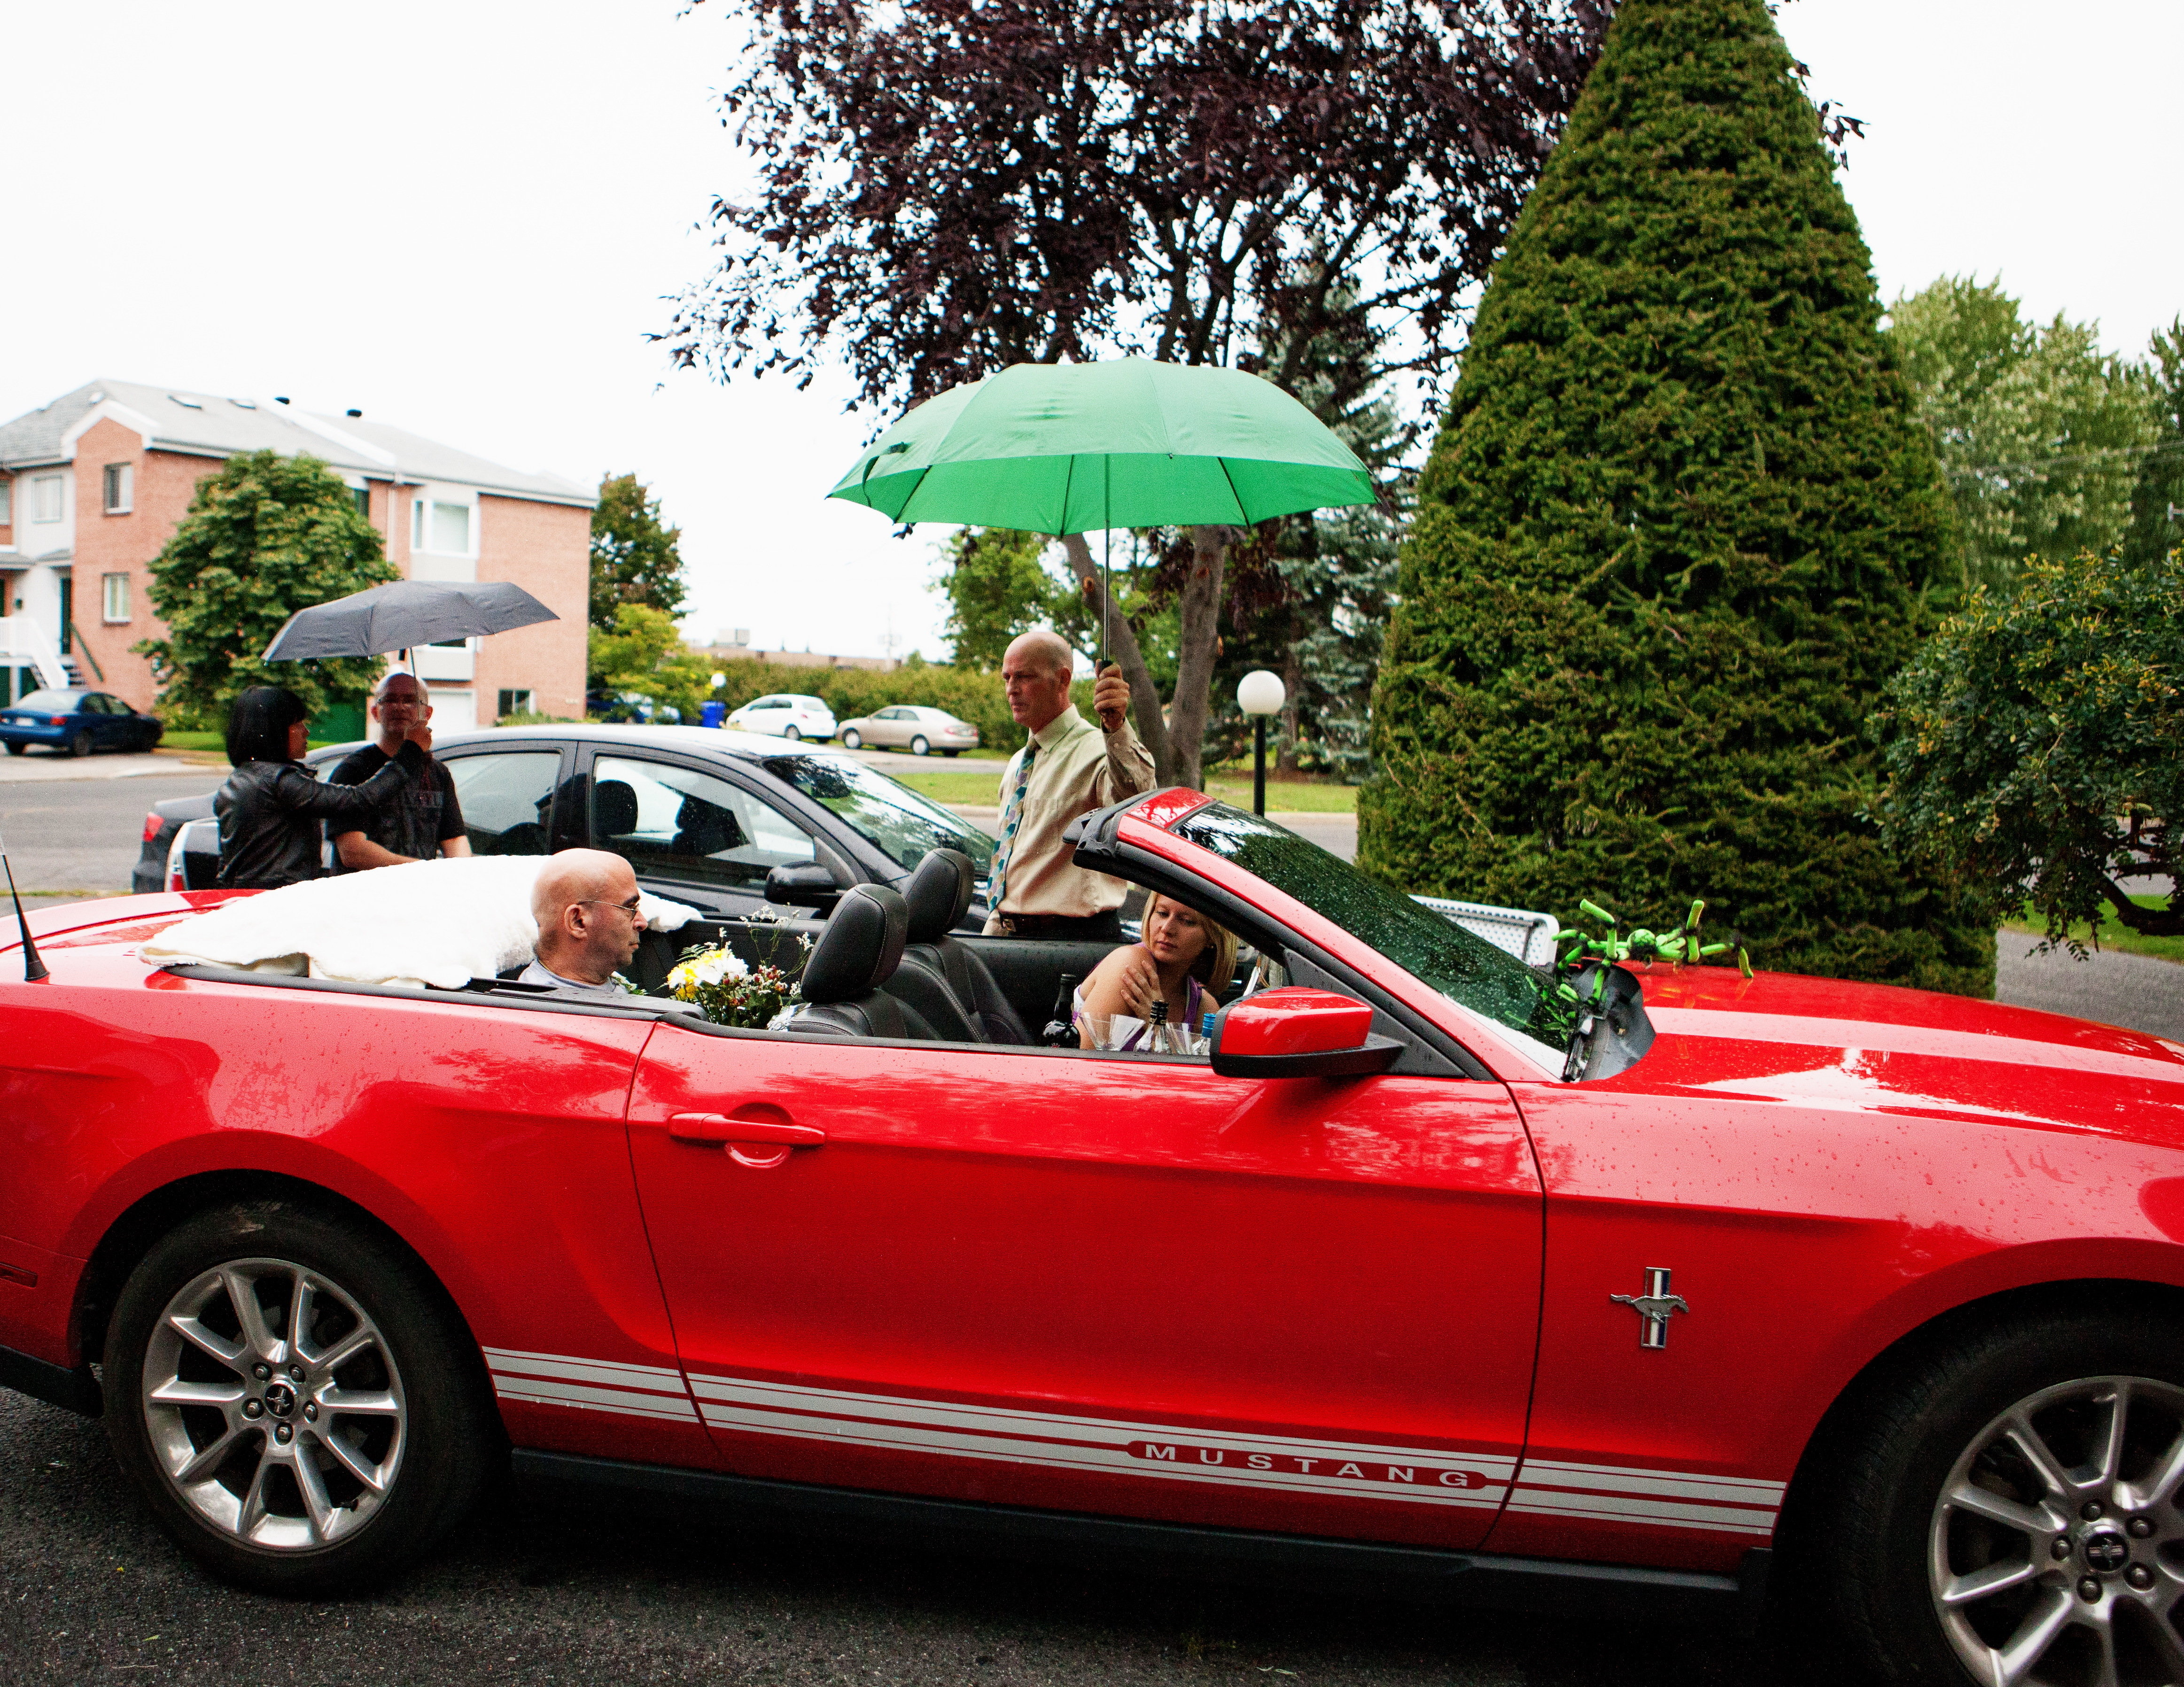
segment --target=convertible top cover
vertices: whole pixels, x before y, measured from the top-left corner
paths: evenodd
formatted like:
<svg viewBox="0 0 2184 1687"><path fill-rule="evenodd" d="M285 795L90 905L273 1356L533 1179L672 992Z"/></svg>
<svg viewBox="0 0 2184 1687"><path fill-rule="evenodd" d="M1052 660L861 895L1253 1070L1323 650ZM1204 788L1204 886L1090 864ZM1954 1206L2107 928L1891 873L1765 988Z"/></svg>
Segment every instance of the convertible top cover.
<svg viewBox="0 0 2184 1687"><path fill-rule="evenodd" d="M538 933L530 910L531 891L545 855L443 858L310 881L237 898L211 911L177 922L143 946L143 958L157 965L198 962L363 983L415 983L453 989L527 961ZM640 905L648 925L671 932L699 916L698 910L646 894Z"/></svg>

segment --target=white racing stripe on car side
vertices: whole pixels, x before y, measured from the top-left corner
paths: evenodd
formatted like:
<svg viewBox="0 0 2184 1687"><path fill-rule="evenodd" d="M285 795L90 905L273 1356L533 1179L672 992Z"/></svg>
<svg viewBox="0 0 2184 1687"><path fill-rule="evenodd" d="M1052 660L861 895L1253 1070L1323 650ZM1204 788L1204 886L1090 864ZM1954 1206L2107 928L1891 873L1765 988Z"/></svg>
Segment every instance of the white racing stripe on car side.
<svg viewBox="0 0 2184 1687"><path fill-rule="evenodd" d="M685 1422L697 1422L698 1414L679 1372L672 1369L488 1347L483 1350L498 1396L509 1400Z"/></svg>
<svg viewBox="0 0 2184 1687"><path fill-rule="evenodd" d="M1290 1493L1475 1509L1507 1506L1512 1513L1769 1536L1786 1487L1777 1481L1624 1467L1530 1460L1520 1470L1508 1455L1268 1435L822 1389L717 1374L692 1373L688 1384L675 1369L487 1347L495 1390L502 1400L690 1423L722 1430L872 1449Z"/></svg>
<svg viewBox="0 0 2184 1687"><path fill-rule="evenodd" d="M1461 1450L1344 1443L955 1404L693 1373L690 1383L708 1424L725 1430L896 1450L1167 1480L1467 1508L1493 1508L1500 1505L1514 1462L1506 1455L1474 1455Z"/></svg>
<svg viewBox="0 0 2184 1687"><path fill-rule="evenodd" d="M1511 1496L1509 1512L1765 1536L1772 1534L1786 1484L1767 1480L1546 1461L1526 1461Z"/></svg>

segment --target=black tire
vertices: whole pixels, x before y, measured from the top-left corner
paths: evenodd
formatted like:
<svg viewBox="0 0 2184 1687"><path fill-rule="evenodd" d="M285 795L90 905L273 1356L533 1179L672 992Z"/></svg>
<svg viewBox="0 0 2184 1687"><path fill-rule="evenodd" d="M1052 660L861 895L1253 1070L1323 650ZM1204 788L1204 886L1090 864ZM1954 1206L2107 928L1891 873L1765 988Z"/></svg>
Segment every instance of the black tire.
<svg viewBox="0 0 2184 1687"><path fill-rule="evenodd" d="M68 754L73 758L81 758L90 755L93 748L92 738L87 729L78 729L68 740L66 747Z"/></svg>
<svg viewBox="0 0 2184 1687"><path fill-rule="evenodd" d="M349 1217L276 1200L226 1205L191 1218L155 1244L131 1273L116 1303L107 1335L103 1375L106 1427L118 1461L163 1528L185 1551L223 1579L263 1592L292 1595L343 1595L368 1589L419 1556L474 1503L499 1451L499 1432L475 1345L422 1264L386 1236ZM309 1288L310 1325L292 1350L275 1346L300 1297L298 1284ZM147 1400L148 1374L159 1388L198 1386L220 1400L171 1404ZM236 1290L256 1299L267 1337L253 1358ZM203 1335L234 1350L225 1361L176 1331L178 1302ZM313 1361L361 1342L356 1351L321 1373ZM350 1472L364 1467L384 1481L380 1495ZM226 1458L204 1469L191 1465L224 1443Z"/></svg>
<svg viewBox="0 0 2184 1687"><path fill-rule="evenodd" d="M26 753L29 745L22 742L8 741L6 746L8 754L18 757Z"/></svg>
<svg viewBox="0 0 2184 1687"><path fill-rule="evenodd" d="M2029 1679L2111 1683L2097 1662L2104 1640L2134 1680L2184 1682L2184 1632L2155 1612L2175 1592L2184 1526L2175 1480L2158 1492L2140 1484L2168 1456L2184 1462L2184 1317L2139 1301L2094 1310L2050 1310L1958 1333L1894 1378L1834 1473L1834 1501L1816 1507L1808 1559L1833 1567L1829 1597L1836 1623L1884 1679L1933 1687L1992 1679L1992 1654L2018 1640L2031 1651ZM2120 1400L2125 1430L2108 1475L2100 1475L2107 1425ZM2004 1426L2014 1414L2047 1450L2050 1473ZM2022 1578L1986 1592L1967 1577L2006 1577L2021 1567ZM2042 1615L2060 1624L2050 1639L2033 1643ZM2015 1506L2008 1523L1986 1514L2003 1503ZM1953 1595L1946 1617L1940 1593L1945 1580Z"/></svg>
<svg viewBox="0 0 2184 1687"><path fill-rule="evenodd" d="M783 735L789 742L800 742L803 735L799 728L792 723L784 727Z"/></svg>
<svg viewBox="0 0 2184 1687"><path fill-rule="evenodd" d="M954 759L959 756L961 753L960 749L950 749L942 751L942 754L947 759Z"/></svg>
<svg viewBox="0 0 2184 1687"><path fill-rule="evenodd" d="M854 750L861 748L863 741L861 733L855 729L847 729L842 733L841 739L842 747L847 749Z"/></svg>
<svg viewBox="0 0 2184 1687"><path fill-rule="evenodd" d="M921 757L928 755L930 750L929 740L922 734L913 736L909 747L912 754Z"/></svg>

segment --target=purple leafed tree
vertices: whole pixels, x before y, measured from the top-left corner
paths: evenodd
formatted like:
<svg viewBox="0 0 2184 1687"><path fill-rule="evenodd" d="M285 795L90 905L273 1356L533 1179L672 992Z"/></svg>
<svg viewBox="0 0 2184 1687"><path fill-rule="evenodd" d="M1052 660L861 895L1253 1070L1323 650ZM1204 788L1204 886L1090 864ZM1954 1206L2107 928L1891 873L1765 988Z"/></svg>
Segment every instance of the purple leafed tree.
<svg viewBox="0 0 2184 1687"><path fill-rule="evenodd" d="M728 377L779 372L805 381L822 360L845 361L863 404L892 409L1017 363L1140 354L1184 364L1255 363L1262 347L1295 348L1260 371L1294 391L1314 342L1363 317L1384 349L1377 377L1412 376L1429 409L1462 349L1464 295L1486 276L1592 62L1613 0L720 0L747 25L751 41L722 96L724 120L757 166L755 195L714 203L719 263L682 297L666 337L677 360ZM1167 781L1196 783L1229 531L1200 529L1183 590L1181 669L1167 724L1129 626L1107 604L1109 642L1136 692L1134 713ZM1067 548L1089 595L1100 592L1089 547L1078 537Z"/></svg>

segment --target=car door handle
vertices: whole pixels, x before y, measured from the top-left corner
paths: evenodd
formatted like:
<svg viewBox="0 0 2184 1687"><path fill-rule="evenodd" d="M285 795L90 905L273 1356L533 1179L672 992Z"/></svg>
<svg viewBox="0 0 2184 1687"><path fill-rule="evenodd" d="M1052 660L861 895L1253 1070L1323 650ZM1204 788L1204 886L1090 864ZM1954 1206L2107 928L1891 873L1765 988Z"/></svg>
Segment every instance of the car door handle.
<svg viewBox="0 0 2184 1687"><path fill-rule="evenodd" d="M676 1140L708 1146L724 1146L730 1159L754 1169L770 1169L784 1163L794 1149L816 1147L827 1140L823 1129L792 1123L779 1109L764 1105L738 1111L739 1116L703 1112L671 1115L667 1122L668 1134Z"/></svg>

